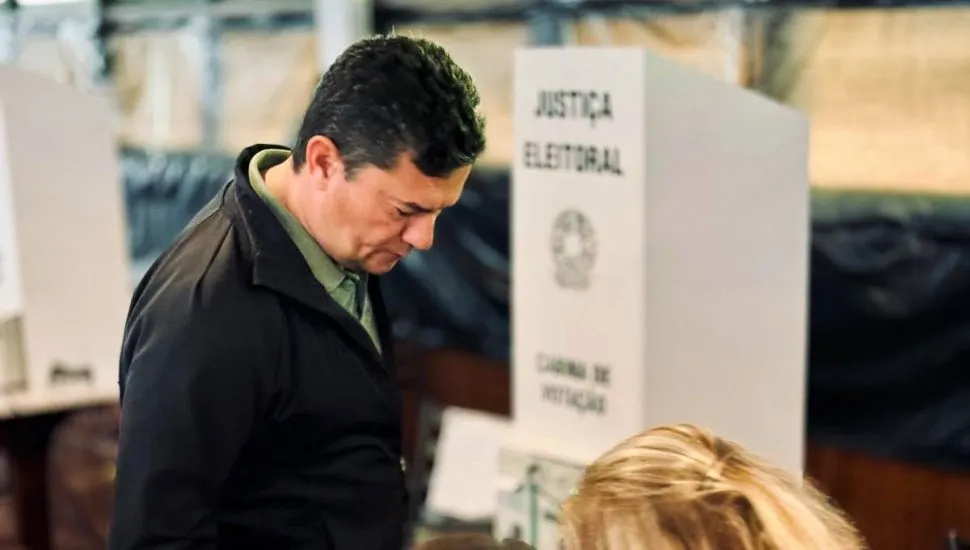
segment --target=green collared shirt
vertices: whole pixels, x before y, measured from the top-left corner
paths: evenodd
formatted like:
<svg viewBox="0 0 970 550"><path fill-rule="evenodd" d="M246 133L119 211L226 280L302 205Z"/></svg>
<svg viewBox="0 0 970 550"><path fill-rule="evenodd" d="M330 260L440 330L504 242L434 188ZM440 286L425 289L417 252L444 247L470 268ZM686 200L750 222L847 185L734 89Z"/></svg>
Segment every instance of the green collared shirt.
<svg viewBox="0 0 970 550"><path fill-rule="evenodd" d="M379 351L380 345L372 305L366 290L366 276L343 268L326 253L298 220L278 201L269 192L263 177L265 171L289 158L290 152L283 149L267 149L259 152L252 159L249 168L249 176L252 187L257 193L270 207L303 256L314 276L336 302L355 318L359 320Z"/></svg>

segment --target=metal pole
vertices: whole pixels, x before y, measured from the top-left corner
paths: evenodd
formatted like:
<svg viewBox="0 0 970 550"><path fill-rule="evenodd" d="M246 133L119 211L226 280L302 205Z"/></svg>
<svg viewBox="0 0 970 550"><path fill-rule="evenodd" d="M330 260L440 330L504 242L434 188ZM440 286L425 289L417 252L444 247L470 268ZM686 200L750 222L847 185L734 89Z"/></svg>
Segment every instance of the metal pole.
<svg viewBox="0 0 970 550"><path fill-rule="evenodd" d="M717 24L717 29L723 45L722 74L725 81L735 84L741 84L746 76L742 65L745 60L744 55L745 33L747 27L745 13L739 8L731 7L725 9L718 15Z"/></svg>
<svg viewBox="0 0 970 550"><path fill-rule="evenodd" d="M314 0L314 16L319 69L322 75L345 49L358 40L374 33L374 4L372 0Z"/></svg>
<svg viewBox="0 0 970 550"><path fill-rule="evenodd" d="M530 44L536 46L556 46L563 45L566 41L566 34L561 10L556 10L557 6L565 3L554 0L547 0L534 8L529 15L528 24Z"/></svg>
<svg viewBox="0 0 970 550"><path fill-rule="evenodd" d="M107 84L110 70L110 64L107 41L108 41L108 28L106 16L107 5L111 0L95 0L93 10L93 22L92 37L95 59L93 60L92 75L92 80L96 86L101 86Z"/></svg>
<svg viewBox="0 0 970 550"><path fill-rule="evenodd" d="M0 6L0 64L13 64L16 60L18 56L19 37L18 34L18 6L16 1L9 1L4 5Z"/></svg>
<svg viewBox="0 0 970 550"><path fill-rule="evenodd" d="M211 12L211 1L197 18L201 61L201 100L202 142L203 148L212 150L218 148L220 140L221 111L223 95L222 70L220 51L220 34L219 21Z"/></svg>

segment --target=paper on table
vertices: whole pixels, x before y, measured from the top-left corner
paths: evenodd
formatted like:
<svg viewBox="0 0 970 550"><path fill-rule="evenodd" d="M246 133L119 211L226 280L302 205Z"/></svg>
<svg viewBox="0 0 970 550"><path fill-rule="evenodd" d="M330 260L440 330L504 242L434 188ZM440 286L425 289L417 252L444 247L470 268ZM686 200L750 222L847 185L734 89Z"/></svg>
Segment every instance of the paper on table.
<svg viewBox="0 0 970 550"><path fill-rule="evenodd" d="M432 513L465 521L473 521L493 517L497 507L498 472L499 450L511 423L506 418L481 412L458 408L447 408L443 413L441 427L435 459L430 478L426 506L427 510Z"/></svg>

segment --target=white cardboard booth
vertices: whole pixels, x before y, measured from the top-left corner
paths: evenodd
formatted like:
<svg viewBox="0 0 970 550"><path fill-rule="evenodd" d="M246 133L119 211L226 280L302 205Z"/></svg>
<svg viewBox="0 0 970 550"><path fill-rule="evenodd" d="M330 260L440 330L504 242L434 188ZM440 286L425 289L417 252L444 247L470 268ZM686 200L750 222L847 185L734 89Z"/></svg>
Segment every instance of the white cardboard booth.
<svg viewBox="0 0 970 550"><path fill-rule="evenodd" d="M122 191L112 108L106 100L12 67L0 67L0 417L38 413L116 400L118 362L123 326L131 291Z"/></svg>
<svg viewBox="0 0 970 550"><path fill-rule="evenodd" d="M515 67L515 156L512 181L513 279L513 422L500 461L501 483L496 531L499 536L520 536L541 550L557 549L555 513L586 464L624 439L648 427L671 423L694 422L742 443L789 471L801 472L803 459L809 210L807 171L808 123L802 115L754 93L720 81L640 49L554 48L519 51Z"/></svg>

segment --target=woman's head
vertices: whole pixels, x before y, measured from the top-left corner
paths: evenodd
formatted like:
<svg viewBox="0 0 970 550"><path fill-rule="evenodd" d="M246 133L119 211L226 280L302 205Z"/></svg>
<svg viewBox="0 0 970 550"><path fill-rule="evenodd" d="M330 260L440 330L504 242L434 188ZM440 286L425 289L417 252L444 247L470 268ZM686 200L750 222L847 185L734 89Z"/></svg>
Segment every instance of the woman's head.
<svg viewBox="0 0 970 550"><path fill-rule="evenodd" d="M864 547L855 529L812 485L771 466L739 445L717 437L710 432L690 425L655 428L630 438L608 452L587 468L576 494L565 502L562 516L564 547L568 550L858 550Z"/></svg>

